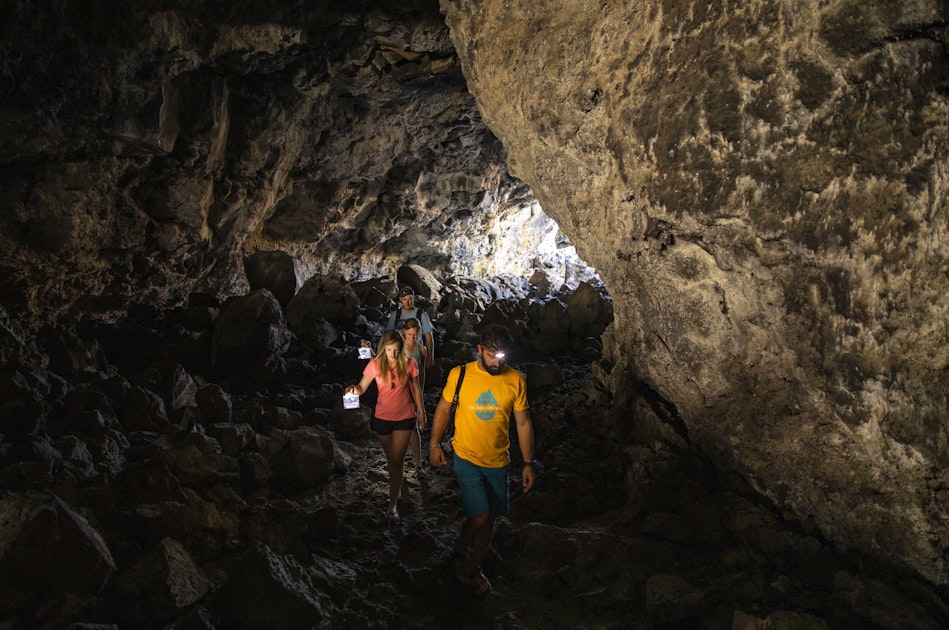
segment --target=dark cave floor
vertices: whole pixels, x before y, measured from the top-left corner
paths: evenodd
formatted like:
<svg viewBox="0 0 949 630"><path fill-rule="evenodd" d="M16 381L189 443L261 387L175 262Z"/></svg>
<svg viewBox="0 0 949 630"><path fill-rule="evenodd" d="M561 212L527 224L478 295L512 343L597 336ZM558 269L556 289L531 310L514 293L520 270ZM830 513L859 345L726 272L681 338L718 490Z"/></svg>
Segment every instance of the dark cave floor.
<svg viewBox="0 0 949 630"><path fill-rule="evenodd" d="M434 470L425 462L421 479L414 472L411 450L406 456L407 477L400 503L401 521L396 525L385 522L386 472L382 448L373 438L349 444L353 461L348 473L327 485L315 499L334 504L339 512L339 537L318 547L317 554L355 569L355 587L346 607L331 617L336 627L451 628L943 628L949 623L945 598L925 582L868 560L838 553L815 533L785 521L735 477L712 474L694 455L619 441L603 410L584 404L583 390L594 386L587 370L581 366L558 392L535 392L531 399L537 456L540 461L535 488L525 496L513 479L511 518L500 520L483 568L494 588L486 597L477 597L453 578L450 565L451 549L461 522L455 478L449 469ZM427 391L427 400L433 408L439 392Z"/></svg>

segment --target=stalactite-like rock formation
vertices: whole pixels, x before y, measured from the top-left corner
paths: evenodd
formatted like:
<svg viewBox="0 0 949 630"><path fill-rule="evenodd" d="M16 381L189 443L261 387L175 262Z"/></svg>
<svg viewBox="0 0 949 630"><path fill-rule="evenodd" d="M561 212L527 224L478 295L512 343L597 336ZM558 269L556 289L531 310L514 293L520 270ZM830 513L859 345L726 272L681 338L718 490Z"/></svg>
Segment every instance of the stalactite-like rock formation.
<svg viewBox="0 0 949 630"><path fill-rule="evenodd" d="M861 548L912 567L940 584L949 582L945 564L949 548L949 445L947 397L949 390L949 240L949 118L946 3L924 0L894 3L758 1L748 3L614 2L522 2L441 0L469 85L488 125L508 148L511 172L530 184L537 197L604 277L617 306L601 373L616 393L618 411L634 405L632 391L647 392L656 431L682 441L743 475L789 514L813 523L841 546Z"/></svg>

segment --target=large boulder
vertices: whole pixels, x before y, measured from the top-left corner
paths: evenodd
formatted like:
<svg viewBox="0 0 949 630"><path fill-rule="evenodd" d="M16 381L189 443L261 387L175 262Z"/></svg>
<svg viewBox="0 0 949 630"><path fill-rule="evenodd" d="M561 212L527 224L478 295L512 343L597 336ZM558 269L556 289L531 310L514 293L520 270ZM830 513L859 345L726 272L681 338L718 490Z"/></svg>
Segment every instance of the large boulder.
<svg viewBox="0 0 949 630"><path fill-rule="evenodd" d="M76 614L85 601L99 593L116 570L116 563L102 534L84 517L72 507L57 497L45 494L20 494L8 493L0 498L0 592L0 619L15 620L20 627L61 626Z"/></svg>
<svg viewBox="0 0 949 630"><path fill-rule="evenodd" d="M322 276L312 276L303 286L287 307L287 323L296 335L305 335L307 327L322 319L332 322L337 321L353 321L359 313L359 300L349 283L338 277Z"/></svg>
<svg viewBox="0 0 949 630"><path fill-rule="evenodd" d="M421 265L411 264L406 264L399 267L396 276L398 287L407 286L412 287L417 297L423 298L429 302L437 304L440 300L442 288L442 283L427 269Z"/></svg>
<svg viewBox="0 0 949 630"><path fill-rule="evenodd" d="M303 270L297 259L287 253L279 251L258 251L244 259L244 269L251 291L259 289L268 289L285 308L303 284L305 279Z"/></svg>
<svg viewBox="0 0 949 630"><path fill-rule="evenodd" d="M267 455L275 475L275 486L286 489L318 489L328 481L335 467L337 446L330 433L320 427L302 427L294 430L273 429L270 433L271 438L268 448Z"/></svg>
<svg viewBox="0 0 949 630"><path fill-rule="evenodd" d="M599 338L613 320L613 310L611 298L604 291L595 289L589 282L584 281L579 283L576 289L566 296L566 312L569 323L570 336L576 348L583 339L590 337Z"/></svg>
<svg viewBox="0 0 949 630"><path fill-rule="evenodd" d="M277 553L265 545L258 544L248 549L239 563L229 571L228 581L218 596L226 627L238 629L273 629L315 627L319 625L324 615L320 593L311 573L291 556Z"/></svg>
<svg viewBox="0 0 949 630"><path fill-rule="evenodd" d="M211 582L200 570L187 550L177 541L167 538L160 541L156 547L138 559L136 563L121 575L110 585L108 596L119 620L131 627L146 628L163 628L186 608L206 595L211 587Z"/></svg>
<svg viewBox="0 0 949 630"><path fill-rule="evenodd" d="M214 324L212 343L212 363L217 368L239 369L272 363L280 359L289 346L292 338L279 303L270 291L261 289L244 296L228 299L222 306L221 312Z"/></svg>

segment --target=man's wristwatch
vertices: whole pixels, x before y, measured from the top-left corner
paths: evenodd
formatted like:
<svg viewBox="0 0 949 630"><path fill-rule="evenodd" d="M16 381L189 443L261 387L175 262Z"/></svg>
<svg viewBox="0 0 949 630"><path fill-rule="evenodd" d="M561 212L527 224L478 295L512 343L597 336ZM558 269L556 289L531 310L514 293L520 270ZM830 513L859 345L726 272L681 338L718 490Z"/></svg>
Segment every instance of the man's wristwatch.
<svg viewBox="0 0 949 630"><path fill-rule="evenodd" d="M442 447L441 443L434 443L430 444L430 449L434 448L438 448L441 449Z"/></svg>
<svg viewBox="0 0 949 630"><path fill-rule="evenodd" d="M524 467L530 466L533 467L535 462L533 461L535 460L531 460L529 461L524 461L523 464Z"/></svg>

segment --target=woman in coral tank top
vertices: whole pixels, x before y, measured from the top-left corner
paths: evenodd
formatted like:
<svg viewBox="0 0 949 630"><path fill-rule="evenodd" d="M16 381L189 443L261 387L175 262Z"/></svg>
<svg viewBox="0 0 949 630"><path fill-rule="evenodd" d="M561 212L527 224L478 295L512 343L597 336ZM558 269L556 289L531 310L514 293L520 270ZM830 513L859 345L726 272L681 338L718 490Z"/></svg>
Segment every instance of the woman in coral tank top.
<svg viewBox="0 0 949 630"><path fill-rule="evenodd" d="M421 391L418 380L419 370L415 359L405 357L403 336L398 331L390 330L384 333L379 342L376 356L367 364L359 383L348 388L346 392L361 395L374 379L379 391L372 426L386 454L389 477L389 491L387 517L390 522L399 522L397 504L403 481L403 462L412 434L425 427L426 417Z"/></svg>

